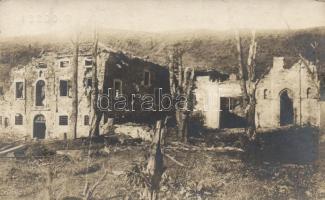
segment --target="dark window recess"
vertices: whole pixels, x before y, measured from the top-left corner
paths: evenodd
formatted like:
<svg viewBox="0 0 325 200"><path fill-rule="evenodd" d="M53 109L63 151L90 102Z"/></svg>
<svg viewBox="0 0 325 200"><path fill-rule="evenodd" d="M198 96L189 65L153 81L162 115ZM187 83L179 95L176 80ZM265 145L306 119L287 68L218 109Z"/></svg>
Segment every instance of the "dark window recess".
<svg viewBox="0 0 325 200"><path fill-rule="evenodd" d="M92 78L87 78L86 83L86 87L92 87Z"/></svg>
<svg viewBox="0 0 325 200"><path fill-rule="evenodd" d="M0 86L0 96L4 95L3 86Z"/></svg>
<svg viewBox="0 0 325 200"><path fill-rule="evenodd" d="M60 67L63 68L69 67L69 63L70 64L68 60L66 61L60 61Z"/></svg>
<svg viewBox="0 0 325 200"><path fill-rule="evenodd" d="M118 96L122 94L122 81L118 80L115 80L114 82L114 86L115 96Z"/></svg>
<svg viewBox="0 0 325 200"><path fill-rule="evenodd" d="M23 98L23 94L24 86L23 82L16 82L16 98Z"/></svg>
<svg viewBox="0 0 325 200"><path fill-rule="evenodd" d="M60 80L60 96L68 96L69 94L69 90L70 84L69 86L69 81L65 80Z"/></svg>
<svg viewBox="0 0 325 200"><path fill-rule="evenodd" d="M0 125L2 125L2 116L0 116Z"/></svg>
<svg viewBox="0 0 325 200"><path fill-rule="evenodd" d="M15 125L23 125L23 116L21 114L17 114L15 117Z"/></svg>
<svg viewBox="0 0 325 200"><path fill-rule="evenodd" d="M59 116L59 125L68 125L68 116L64 115L65 116Z"/></svg>
<svg viewBox="0 0 325 200"><path fill-rule="evenodd" d="M47 68L47 64L42 62L38 63L38 66L36 67L41 68Z"/></svg>
<svg viewBox="0 0 325 200"><path fill-rule="evenodd" d="M150 72L146 71L144 73L144 84L145 86L149 86L150 84Z"/></svg>
<svg viewBox="0 0 325 200"><path fill-rule="evenodd" d="M241 99L239 98L235 98L229 97L231 98L225 97L221 97L220 100L221 100L220 105L222 111L231 111L241 104Z"/></svg>
<svg viewBox="0 0 325 200"><path fill-rule="evenodd" d="M221 103L220 101L220 107L222 111L228 111L229 109L230 103L229 105L230 101L229 103L229 98L223 97L221 97L220 99Z"/></svg>
<svg viewBox="0 0 325 200"><path fill-rule="evenodd" d="M268 98L268 90L266 89L264 89L263 94L263 98L266 99Z"/></svg>
<svg viewBox="0 0 325 200"><path fill-rule="evenodd" d="M307 98L311 98L311 88L308 88L307 91L307 95L306 93Z"/></svg>
<svg viewBox="0 0 325 200"><path fill-rule="evenodd" d="M89 125L90 123L89 115L85 115L84 118L84 125Z"/></svg>
<svg viewBox="0 0 325 200"><path fill-rule="evenodd" d="M37 82L36 85L36 106L44 106L45 94L45 82L42 80L41 80Z"/></svg>
<svg viewBox="0 0 325 200"><path fill-rule="evenodd" d="M85 62L85 66L92 66L93 62L92 59L86 59Z"/></svg>
<svg viewBox="0 0 325 200"><path fill-rule="evenodd" d="M6 117L4 121L4 124L5 128L9 126L9 119Z"/></svg>

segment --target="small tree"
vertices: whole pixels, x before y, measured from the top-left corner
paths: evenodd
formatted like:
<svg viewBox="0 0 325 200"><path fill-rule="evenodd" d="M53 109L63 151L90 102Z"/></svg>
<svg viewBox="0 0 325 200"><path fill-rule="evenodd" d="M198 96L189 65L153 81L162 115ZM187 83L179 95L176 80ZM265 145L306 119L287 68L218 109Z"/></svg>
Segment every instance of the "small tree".
<svg viewBox="0 0 325 200"><path fill-rule="evenodd" d="M190 102L191 102L191 95L193 87L194 79L194 69L189 67L183 68L182 58L184 51L180 49L175 47L172 52L169 56L169 68L170 90L173 99L176 103L175 110L175 117L177 125L178 133L178 137L182 139L186 143L188 139L188 128L190 112L192 106Z"/></svg>

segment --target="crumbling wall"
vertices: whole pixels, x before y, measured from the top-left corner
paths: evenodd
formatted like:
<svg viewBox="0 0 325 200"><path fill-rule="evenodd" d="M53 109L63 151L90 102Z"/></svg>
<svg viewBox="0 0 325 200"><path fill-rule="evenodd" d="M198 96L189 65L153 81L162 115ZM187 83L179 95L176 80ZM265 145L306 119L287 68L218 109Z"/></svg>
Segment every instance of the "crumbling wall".
<svg viewBox="0 0 325 200"><path fill-rule="evenodd" d="M198 113L203 116L204 126L207 128L221 128L223 123L224 118L222 116L224 111L221 110L221 98L241 98L241 91L239 82L236 80L230 80L219 82L221 81L211 79L207 74L206 76L197 76L196 79L194 93L195 98L195 102L194 113ZM240 118L242 115L242 110L237 107L235 109L227 110L227 111ZM228 124L235 124L237 123L231 120Z"/></svg>
<svg viewBox="0 0 325 200"><path fill-rule="evenodd" d="M127 136L133 138L139 138L145 141L152 141L152 138L154 134L154 130L151 128L147 126L138 124L131 123L128 123L124 124L118 124L114 125L114 133L118 135L122 135Z"/></svg>
<svg viewBox="0 0 325 200"><path fill-rule="evenodd" d="M70 121L72 106L72 100L71 95L64 96L60 96L60 80L66 80L71 81L72 75L72 60L73 58L71 54L60 54L59 53L44 53L40 58L34 58L26 65L13 68L10 74L9 88L5 88L5 94L0 97L0 110L3 122L1 126L0 133L6 134L11 133L32 138L33 137L34 119L37 115L43 115L46 121L46 129L45 138L57 138L61 139L75 137L69 131L71 126ZM141 60L137 58L128 58L123 54L111 52L100 52L97 62L98 66L99 93L107 93L107 87L113 87L112 82L115 78L123 80L123 89L127 94L136 93L146 94L144 93L154 94L154 88L163 87L166 91L168 83L168 74L161 73L168 71L155 64ZM80 52L78 60L78 106L77 137L89 136L92 107L90 103L90 93L91 87L87 87L86 80L92 77L91 66L84 61L92 57L91 53ZM43 106L36 106L35 102L36 92L36 83L40 80L45 81L45 98ZM15 82L20 81L24 83L24 96L20 99L15 99ZM149 70L151 73L151 84L145 87L142 82L144 70ZM23 117L23 125L15 125L15 115L20 113ZM68 117L68 125L59 125L59 117L64 115ZM66 67L60 67L60 61L69 61ZM5 117L9 120L6 128L4 124ZM46 67L38 67L40 63L46 64ZM117 64L124 65L121 71L118 67ZM113 67L108 66L113 62Z"/></svg>
<svg viewBox="0 0 325 200"><path fill-rule="evenodd" d="M158 105L158 92L160 87L162 90L162 94L169 94L169 81L168 70L156 64L134 57L127 56L122 53L118 53L110 52L108 59L106 62L105 69L104 85L103 92L107 94L108 90L111 89L109 94L111 97L115 97L114 90L114 80L118 80L122 82L122 93L127 99L127 106L125 111L117 111L111 108L109 112L105 112L106 117L112 117L118 120L131 121L135 120L140 121L146 121L150 120L154 121L155 116L159 117L160 115L164 115L164 112L159 112ZM144 100L142 99L144 95L151 95L154 99L154 111L147 111L141 110L141 104ZM148 86L144 84L144 76L145 72L149 72L150 77ZM134 99L133 105L131 108L132 99Z"/></svg>
<svg viewBox="0 0 325 200"><path fill-rule="evenodd" d="M195 99L194 113L195 115L199 115L203 117L204 125L205 127L210 128L219 128L220 101L219 86L219 85L217 81L212 81L209 76L197 76L196 79L195 84L195 88L193 92Z"/></svg>

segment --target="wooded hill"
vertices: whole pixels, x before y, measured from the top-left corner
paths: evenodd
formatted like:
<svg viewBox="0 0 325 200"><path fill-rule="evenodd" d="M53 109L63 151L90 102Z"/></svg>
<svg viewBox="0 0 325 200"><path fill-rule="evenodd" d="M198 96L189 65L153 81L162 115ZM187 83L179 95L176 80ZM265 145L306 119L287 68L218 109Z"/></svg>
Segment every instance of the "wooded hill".
<svg viewBox="0 0 325 200"><path fill-rule="evenodd" d="M209 68L217 69L226 72L236 72L237 61L235 37L234 33L229 31L220 32L207 30L188 31L184 31L164 33L157 33L135 32L116 30L101 30L99 37L101 42L114 49L124 51L132 55L142 57L162 65L166 65L167 56L168 50L175 46L185 50L183 61L184 65L202 69ZM257 68L259 73L271 65L273 56L284 56L288 67L297 60L300 53L312 61L315 57L310 44L315 41L319 44L319 56L322 66L325 62L325 27L319 27L317 28L294 30L262 30L256 32L257 48ZM70 38L53 35L40 35L36 36L8 38L0 40L0 47L1 55L0 62L1 66L0 71L0 77L2 81L7 76L11 67L26 64L34 56L38 56L41 51L69 51L71 46ZM243 45L247 50L249 42L250 32L244 29L241 34L243 37ZM91 34L83 34L82 42L91 42Z"/></svg>

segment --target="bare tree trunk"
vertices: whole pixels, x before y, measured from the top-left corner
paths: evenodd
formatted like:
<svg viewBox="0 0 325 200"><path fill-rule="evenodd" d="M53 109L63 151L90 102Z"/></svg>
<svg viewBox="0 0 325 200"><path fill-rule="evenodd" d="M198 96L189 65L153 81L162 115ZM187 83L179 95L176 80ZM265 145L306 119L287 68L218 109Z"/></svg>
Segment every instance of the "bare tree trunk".
<svg viewBox="0 0 325 200"><path fill-rule="evenodd" d="M174 52L170 55L169 68L170 84L170 88L171 94L174 100L179 96L185 97L190 102L191 93L193 88L194 74L194 70L187 67L184 71L182 64L182 52L178 49L174 49ZM184 105L183 109L175 109L175 117L178 130L177 131L177 137L187 143L188 137L189 115L191 108L190 103L186 101L186 105Z"/></svg>
<svg viewBox="0 0 325 200"><path fill-rule="evenodd" d="M150 157L149 157L147 166L144 173L148 178L148 183L145 184L145 188L143 193L143 197L144 199L153 200L157 200L159 197L159 191L161 178L164 171L163 160L163 155L161 149L161 143L164 136L162 135L166 132L162 129L167 128L163 125L161 120L159 120L158 122L157 120L155 134L152 141L150 153Z"/></svg>
<svg viewBox="0 0 325 200"><path fill-rule="evenodd" d="M92 89L91 93L92 111L92 117L90 131L90 136L99 136L99 127L100 121L102 117L102 112L98 109L97 102L99 93L98 86L97 67L98 46L98 38L97 33L95 33L94 40L92 64Z"/></svg>
<svg viewBox="0 0 325 200"><path fill-rule="evenodd" d="M53 176L54 176L52 167L50 166L48 166L46 176L47 174L46 185L48 193L48 200L54 200L55 198L53 192L52 183L53 185Z"/></svg>
<svg viewBox="0 0 325 200"><path fill-rule="evenodd" d="M238 58L237 56L239 67L239 74L240 84L243 96L243 107L246 107L248 103L248 95L246 86L245 73L245 66L243 62L243 55L241 42L241 38L238 31L237 33L236 31L236 39L237 45L236 45L238 53Z"/></svg>
<svg viewBox="0 0 325 200"><path fill-rule="evenodd" d="M178 128L178 136L181 140L182 138L184 143L185 141L185 144L188 140L188 127L189 123L188 122L189 118L189 114L181 111L178 111L178 113L179 121L177 122Z"/></svg>
<svg viewBox="0 0 325 200"><path fill-rule="evenodd" d="M255 121L256 101L256 88L260 80L256 80L255 73L255 66L256 48L257 44L255 41L255 32L252 33L252 37L250 46L246 66L243 60L243 52L241 42L241 38L238 31L236 33L236 40L237 44L236 45L238 53L239 74L240 82L243 98L243 103L242 105L245 112L247 124L246 132L250 140L251 139L255 139L256 127Z"/></svg>
<svg viewBox="0 0 325 200"><path fill-rule="evenodd" d="M71 133L72 133L74 138L77 138L77 131L78 111L78 66L79 46L79 42L78 35L76 41L73 42L74 48L73 58L72 71L72 81L71 88L72 106L72 110L70 119L71 125Z"/></svg>

